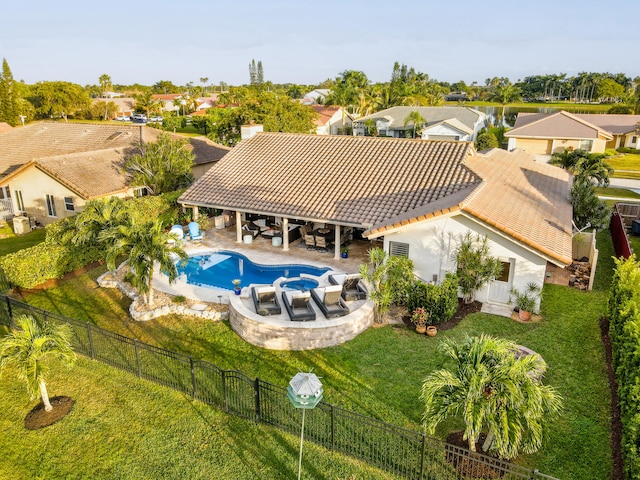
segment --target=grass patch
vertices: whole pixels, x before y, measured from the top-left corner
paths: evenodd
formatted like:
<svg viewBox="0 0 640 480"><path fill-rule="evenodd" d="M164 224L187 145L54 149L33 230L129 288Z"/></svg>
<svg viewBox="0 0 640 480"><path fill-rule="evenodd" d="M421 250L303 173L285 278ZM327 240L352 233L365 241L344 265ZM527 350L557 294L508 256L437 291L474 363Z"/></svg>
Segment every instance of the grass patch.
<svg viewBox="0 0 640 480"><path fill-rule="evenodd" d="M456 328L439 332L436 338L421 336L401 325L370 329L341 346L306 352L269 351L247 344L232 331L227 322L213 322L190 317L168 316L147 322L130 321L127 311L130 302L116 290L96 288L95 279L105 268L99 267L56 288L26 296L29 303L107 328L141 341L204 359L226 369L234 369L284 387L295 373L313 368L325 385L325 401L407 428L419 429L422 407L418 399L422 378L440 366L441 359L435 352L439 340L446 338L462 339L466 335L486 333L510 339L540 353L550 366L545 381L559 390L564 399L564 411L537 454L518 457L517 462L558 478L569 479L611 478L610 418L611 400L598 321L604 312L613 269L612 248L608 230L597 234L600 254L594 291L588 293L554 285L544 286L541 322L526 324L487 314L474 314L464 319ZM62 468L72 453L84 460L73 464L75 477L151 478L161 470L166 478L183 469L179 476L200 479L194 465L204 462L202 472L214 467L218 478L283 478L292 476L291 458L295 440L284 433L236 419L163 388L156 387L99 364L82 360L81 369L72 375L77 382L70 393L77 401L72 435L63 435L57 430L44 454L40 445L21 431L21 420L28 409L13 397L19 386L4 382L0 387L0 402L11 407L1 422L9 434L0 439L0 448L10 453L0 460L0 474L16 461L25 477L35 476L36 468ZM304 447L310 478L387 478L378 472L363 473L365 466L338 459L336 469L320 474L337 457L325 452L312 456ZM437 430L439 438L462 425L453 420ZM47 477L67 477L65 470L52 471ZM102 376L118 378L96 387ZM82 409L88 402L101 413ZM65 421L52 429L69 428ZM25 460L17 460L18 452L24 452Z"/></svg>
<svg viewBox="0 0 640 480"><path fill-rule="evenodd" d="M616 154L616 155L608 157L604 160L615 170L620 170L633 171L640 172L640 154Z"/></svg>
<svg viewBox="0 0 640 480"><path fill-rule="evenodd" d="M68 395L77 401L71 413L59 422L42 430L28 431L23 426L24 417L37 402L29 402L24 385L16 380L11 370L6 372L0 385L0 402L3 406L3 414L0 418L0 447L3 453L0 459L0 478L23 479L41 478L74 479L138 479L142 480L171 479L291 479L297 476L299 437L265 425L257 425L249 421L234 417L169 389L157 386L105 365L81 357L72 371L64 369L50 375L50 395ZM332 452L306 441L304 445L302 469L304 478L319 479L376 478L383 479L397 478L351 458Z"/></svg>
<svg viewBox="0 0 640 480"><path fill-rule="evenodd" d="M7 225L0 228L0 256L2 256L27 248L40 243L45 240L46 233L44 228L36 229L28 233L21 235L15 235L10 227Z"/></svg>
<svg viewBox="0 0 640 480"><path fill-rule="evenodd" d="M623 188L603 187L595 187L597 195L602 196L617 197L622 198L626 198L634 200L640 200L640 194L628 189Z"/></svg>

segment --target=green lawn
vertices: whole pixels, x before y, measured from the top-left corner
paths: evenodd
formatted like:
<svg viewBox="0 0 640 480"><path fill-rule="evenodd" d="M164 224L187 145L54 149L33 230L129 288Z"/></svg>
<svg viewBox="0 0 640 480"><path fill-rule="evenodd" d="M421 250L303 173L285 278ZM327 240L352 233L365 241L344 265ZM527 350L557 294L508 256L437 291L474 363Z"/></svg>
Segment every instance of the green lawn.
<svg viewBox="0 0 640 480"><path fill-rule="evenodd" d="M33 246L44 241L45 239L45 228L40 228L36 229L31 232L21 235L15 235L9 225L5 224L0 228L0 256Z"/></svg>
<svg viewBox="0 0 640 480"><path fill-rule="evenodd" d="M598 321L604 312L612 268L612 250L608 232L599 233L600 263L594 292L587 293L559 286L545 285L542 322L523 324L501 317L484 314L470 315L454 329L440 332L434 339L418 335L403 327L372 328L342 346L307 352L266 351L243 342L230 328L227 322L215 322L172 316L142 323L130 321L126 312L130 302L115 290L97 289L94 281L104 266L69 281L57 288L31 295L26 300L35 305L96 324L142 341L208 360L225 369L236 369L284 387L295 373L313 368L325 386L325 401L408 428L419 428L421 408L418 396L422 378L441 364L435 350L438 340L485 332L514 340L539 352L550 365L545 381L557 388L564 398L564 410L538 454L518 457L517 462L558 478L569 479L611 478L612 465L609 438L611 400ZM0 402L11 406L0 421L9 434L0 436L0 473L18 468L21 478L96 478L155 478L158 472L171 479L176 471L184 471L183 478L197 478L208 470L216 478L291 478L295 471L295 438L278 431L227 416L186 397L84 359L71 374L57 373L52 394L69 394L78 401L72 416L47 430L29 434L22 429L22 417L36 402L27 404L21 385L7 374L0 386ZM305 461L310 478L388 478L358 463L310 446ZM461 426L460 422L450 422L438 429L438 437ZM71 470L66 459L75 454L83 459ZM47 464L47 474L42 473L42 463Z"/></svg>
<svg viewBox="0 0 640 480"><path fill-rule="evenodd" d="M596 187L596 191L597 195L602 196L614 197L623 198L627 198L630 200L640 200L640 194L628 189L623 188L601 187Z"/></svg>

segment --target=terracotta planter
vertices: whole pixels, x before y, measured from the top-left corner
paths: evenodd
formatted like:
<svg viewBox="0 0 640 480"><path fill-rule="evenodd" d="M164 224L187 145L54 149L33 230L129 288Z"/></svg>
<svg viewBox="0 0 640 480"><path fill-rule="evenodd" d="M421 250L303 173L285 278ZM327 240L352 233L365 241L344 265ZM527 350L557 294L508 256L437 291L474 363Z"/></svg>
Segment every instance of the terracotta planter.
<svg viewBox="0 0 640 480"><path fill-rule="evenodd" d="M416 332L419 334L423 334L427 331L427 327L424 325L417 325L416 328Z"/></svg>
<svg viewBox="0 0 640 480"><path fill-rule="evenodd" d="M519 319L522 321L529 321L531 318L532 313L524 310L520 309L518 313Z"/></svg>
<svg viewBox="0 0 640 480"><path fill-rule="evenodd" d="M426 332L428 336L436 336L437 332L437 327L435 326L429 326L426 328Z"/></svg>

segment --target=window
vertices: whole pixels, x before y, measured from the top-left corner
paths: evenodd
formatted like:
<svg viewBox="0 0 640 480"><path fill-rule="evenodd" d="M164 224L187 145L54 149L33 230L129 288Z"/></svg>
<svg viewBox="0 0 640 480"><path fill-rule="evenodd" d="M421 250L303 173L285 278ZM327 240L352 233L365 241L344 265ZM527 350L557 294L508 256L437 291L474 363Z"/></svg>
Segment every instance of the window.
<svg viewBox="0 0 640 480"><path fill-rule="evenodd" d="M637 138L638 138L637 136L633 136L631 140L631 144L636 144L637 142Z"/></svg>
<svg viewBox="0 0 640 480"><path fill-rule="evenodd" d="M409 249L409 244L405 243L397 242L389 242L389 256L401 256L408 257Z"/></svg>
<svg viewBox="0 0 640 480"><path fill-rule="evenodd" d="M56 217L57 216L56 211L54 199L53 195L47 194L46 195L46 200L47 210L48 216L52 217Z"/></svg>
<svg viewBox="0 0 640 480"><path fill-rule="evenodd" d="M502 269L501 274L494 279L497 281L505 282L509 282L510 277L511 267L512 265L510 261L501 261Z"/></svg>
<svg viewBox="0 0 640 480"><path fill-rule="evenodd" d="M9 199L11 198L9 186L5 186L0 189L0 199Z"/></svg>
<svg viewBox="0 0 640 480"><path fill-rule="evenodd" d="M583 150L587 152L591 152L591 150L593 142L592 140L580 140L579 147L579 149Z"/></svg>
<svg viewBox="0 0 640 480"><path fill-rule="evenodd" d="M14 195L15 193L16 204L17 210L20 211L24 211L24 204L23 199L22 192L18 190L15 190Z"/></svg>
<svg viewBox="0 0 640 480"><path fill-rule="evenodd" d="M74 199L71 197L64 197L64 200L65 210L68 211L74 212L75 210Z"/></svg>

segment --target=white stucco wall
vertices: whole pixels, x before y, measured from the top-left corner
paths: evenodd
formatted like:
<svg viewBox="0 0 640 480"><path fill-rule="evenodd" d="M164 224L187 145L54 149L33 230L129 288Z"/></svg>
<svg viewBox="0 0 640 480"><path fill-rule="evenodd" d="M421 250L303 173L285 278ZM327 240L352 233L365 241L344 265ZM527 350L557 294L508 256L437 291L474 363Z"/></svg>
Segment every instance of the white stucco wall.
<svg viewBox="0 0 640 480"><path fill-rule="evenodd" d="M422 130L421 137L424 140L428 140L434 136L439 136L437 137L446 136L451 137L452 141L458 140L459 141L468 141L472 140L472 136L468 135L465 133L450 127L450 126L443 124L439 124L429 128L425 128Z"/></svg>
<svg viewBox="0 0 640 480"><path fill-rule="evenodd" d="M435 274L439 283L446 273L455 271L455 251L459 237L469 230L488 236L491 255L500 258L503 262L513 259L515 263L512 278L512 287L523 290L530 281L542 286L544 282L546 266L546 260L523 247L479 224L464 215L459 214L454 216L445 216L403 227L400 231L385 235L384 240L385 251L389 252L389 242L400 242L409 244L409 258L414 262L415 268L414 273L425 281L432 281ZM476 299L481 302L500 303L489 300L489 290L486 286L476 295Z"/></svg>
<svg viewBox="0 0 640 480"><path fill-rule="evenodd" d="M85 207L86 201L77 194L36 168L30 168L8 181L15 213L19 211L15 191L21 191L25 210L30 217L35 217L41 224L46 225L59 219L75 215ZM53 196L56 213L55 217L49 216L47 211L46 194ZM74 211L65 210L64 197L73 197ZM133 191L119 193L118 197L133 196Z"/></svg>

